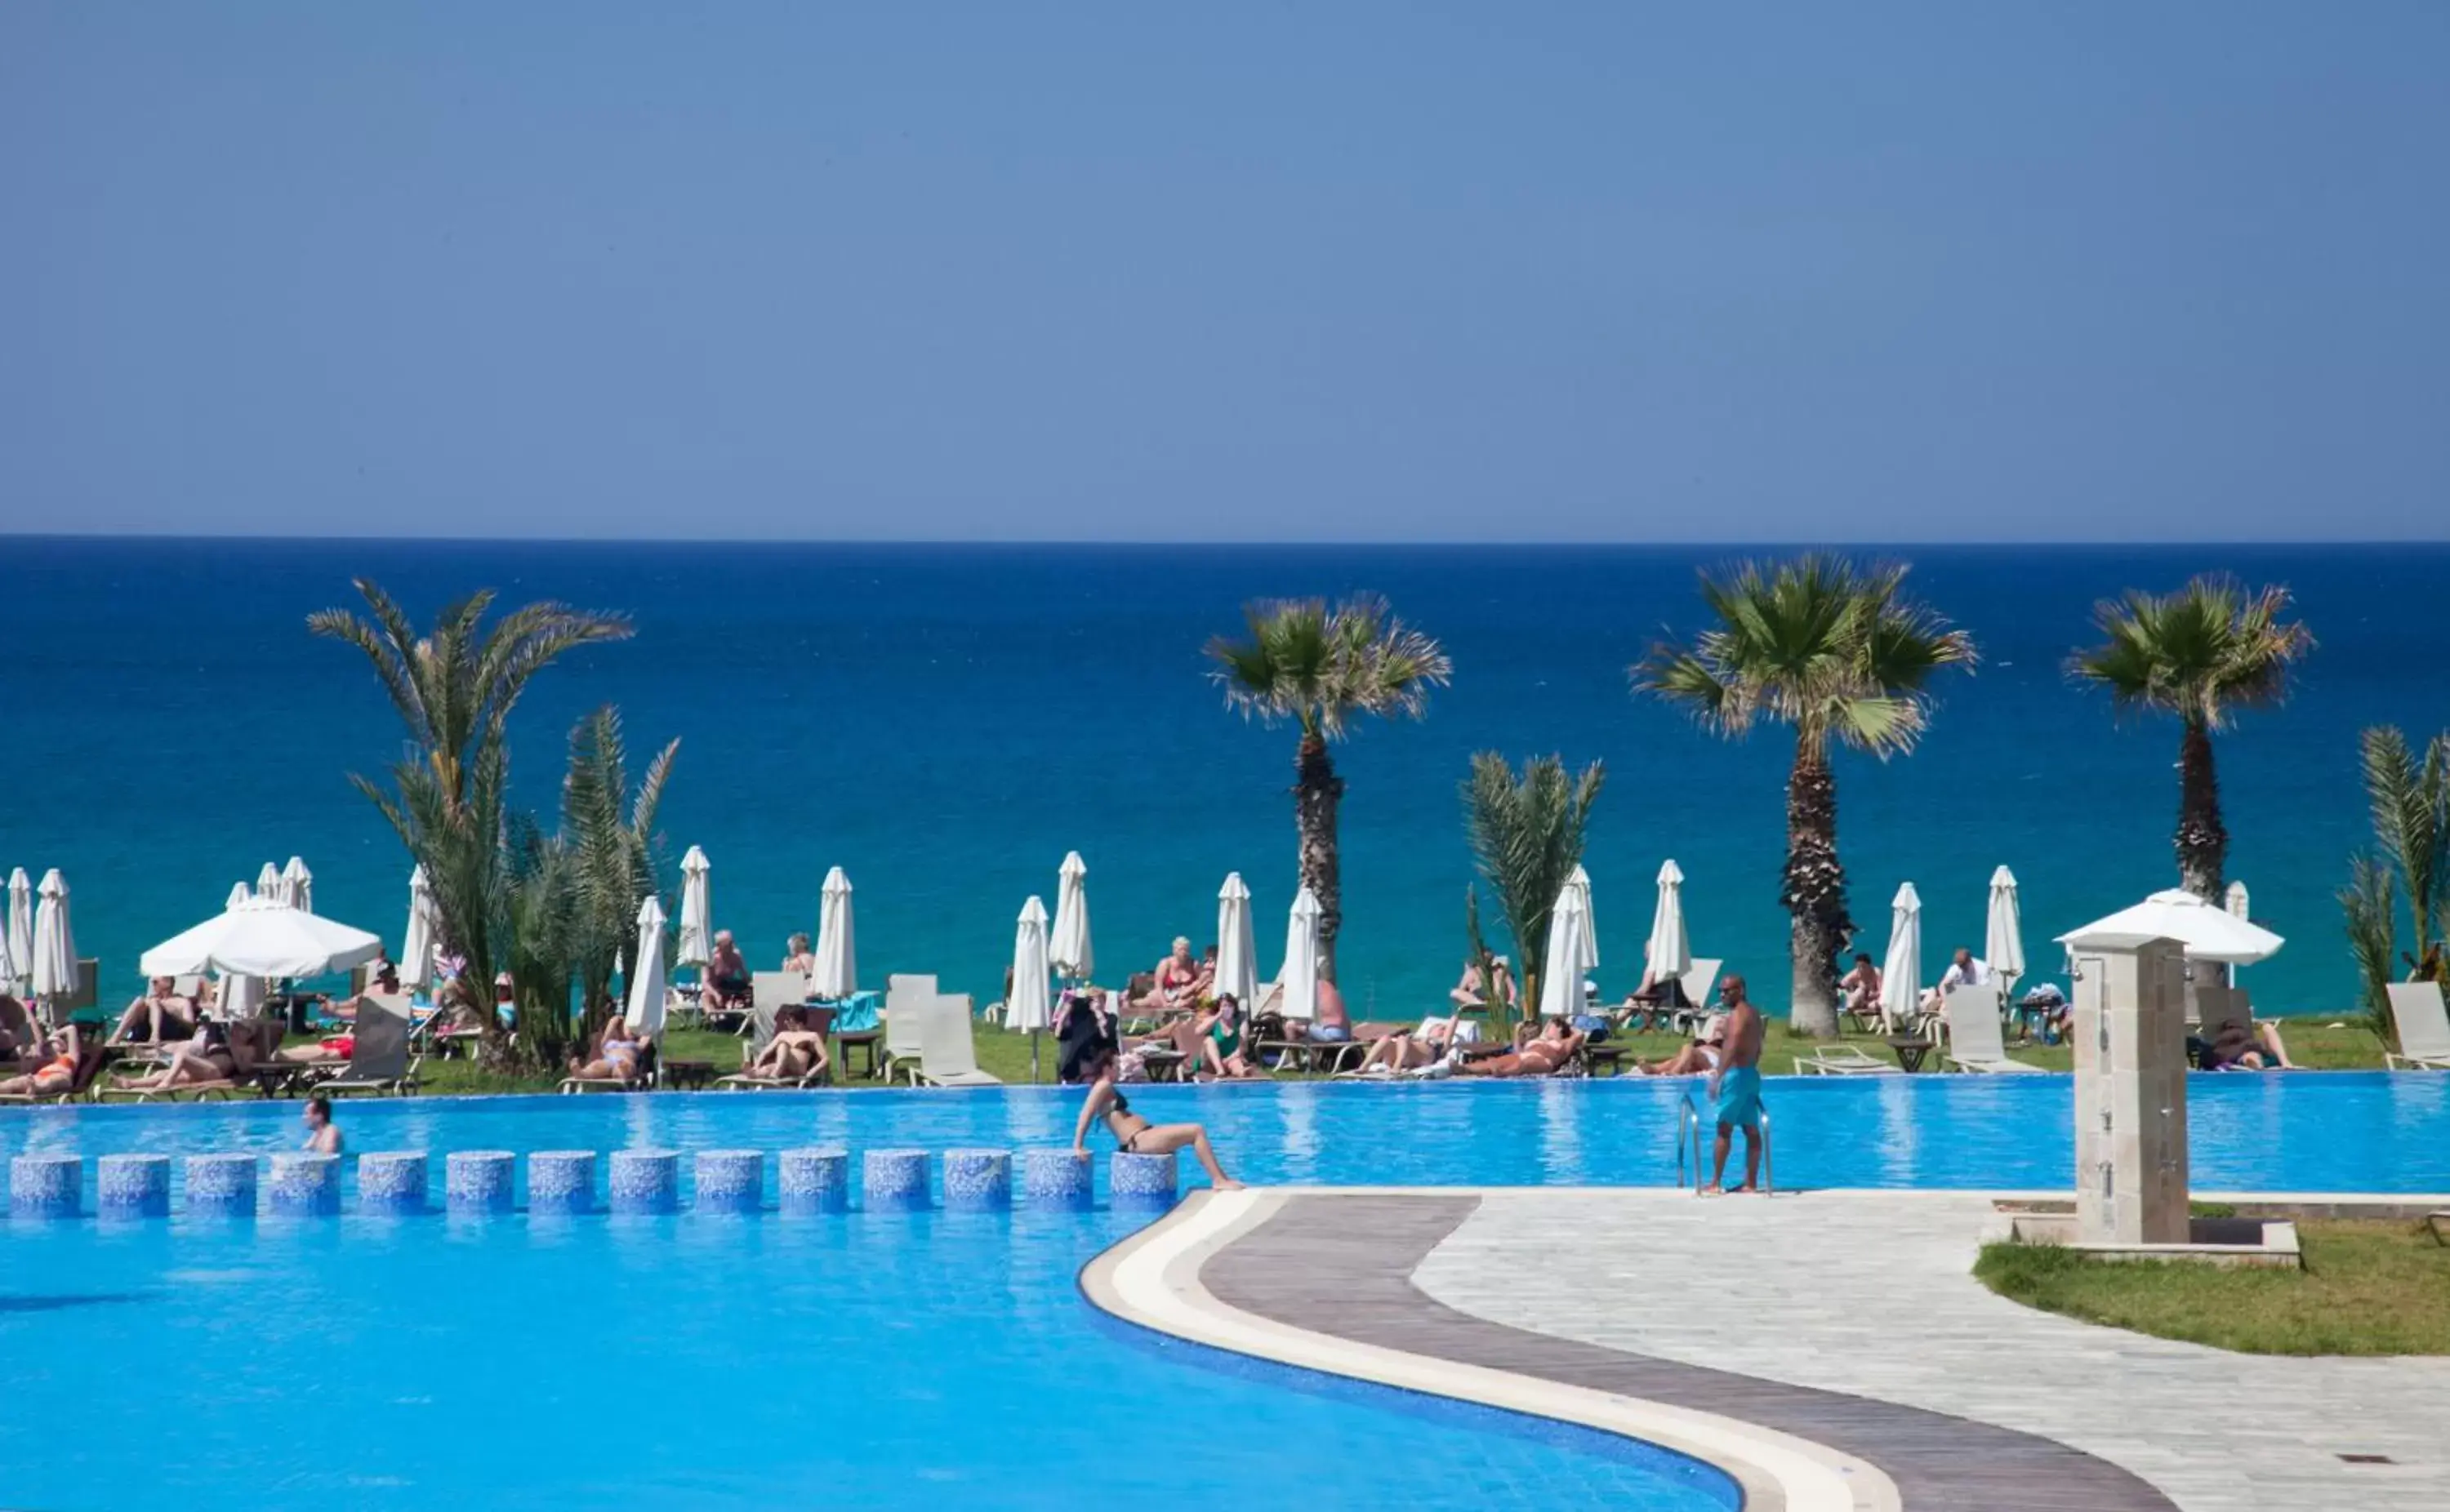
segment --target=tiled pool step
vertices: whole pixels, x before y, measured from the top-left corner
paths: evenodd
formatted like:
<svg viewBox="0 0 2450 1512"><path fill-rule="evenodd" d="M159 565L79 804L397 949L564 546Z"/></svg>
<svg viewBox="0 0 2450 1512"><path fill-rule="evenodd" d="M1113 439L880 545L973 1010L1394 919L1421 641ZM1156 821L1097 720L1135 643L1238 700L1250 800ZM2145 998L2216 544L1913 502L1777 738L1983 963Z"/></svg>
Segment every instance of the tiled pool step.
<svg viewBox="0 0 2450 1512"><path fill-rule="evenodd" d="M757 1214L768 1212L766 1151L627 1149L612 1152L468 1150L443 1153L443 1201L436 1203L429 1177L438 1157L423 1152L372 1152L349 1157L306 1153L106 1154L97 1161L95 1215L113 1220L166 1219L176 1208L191 1215L251 1216L259 1211L298 1219L340 1214L344 1165L356 1173L353 1212L412 1216L440 1210L461 1219L515 1212L522 1161L530 1214L713 1212ZM854 1155L837 1145L777 1152L776 1208L788 1216L849 1211L853 1168L860 1170L864 1208L872 1211L931 1211L941 1203L947 1210L1000 1211L1017 1206L1082 1212L1094 1201L1096 1157L1060 1148L1001 1149L873 1149ZM21 1221L85 1217L85 1159L68 1152L14 1156L10 1163L9 1212ZM1176 1156L1118 1153L1110 1158L1109 1186L1115 1205L1144 1210L1170 1207L1179 1194ZM693 1178L686 1204L680 1176L685 1158ZM179 1203L173 1203L173 1165L183 1176Z"/></svg>

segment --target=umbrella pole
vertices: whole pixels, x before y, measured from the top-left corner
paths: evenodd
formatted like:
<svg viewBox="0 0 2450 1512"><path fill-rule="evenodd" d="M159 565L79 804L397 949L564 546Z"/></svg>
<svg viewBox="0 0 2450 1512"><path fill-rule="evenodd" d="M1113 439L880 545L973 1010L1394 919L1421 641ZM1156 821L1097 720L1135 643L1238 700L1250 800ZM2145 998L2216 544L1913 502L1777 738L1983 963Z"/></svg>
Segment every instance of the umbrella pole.
<svg viewBox="0 0 2450 1512"><path fill-rule="evenodd" d="M1034 1027L1030 1032L1032 1084L1038 1084L1040 1078L1040 1031Z"/></svg>

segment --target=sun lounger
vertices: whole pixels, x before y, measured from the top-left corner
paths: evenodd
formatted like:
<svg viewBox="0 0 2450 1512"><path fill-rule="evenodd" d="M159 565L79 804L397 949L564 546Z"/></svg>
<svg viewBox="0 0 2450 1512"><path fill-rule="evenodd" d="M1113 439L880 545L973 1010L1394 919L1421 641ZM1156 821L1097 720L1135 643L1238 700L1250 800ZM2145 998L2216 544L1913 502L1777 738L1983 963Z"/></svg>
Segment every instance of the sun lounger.
<svg viewBox="0 0 2450 1512"><path fill-rule="evenodd" d="M96 1079L107 1061L101 1046L88 1046L83 1051L81 1060L68 1087L61 1091L44 1094L30 1093L0 1094L0 1104L11 1105L56 1104L93 1097Z"/></svg>
<svg viewBox="0 0 2450 1512"><path fill-rule="evenodd" d="M899 1074L915 1086L923 1051L922 1027L925 1012L937 997L937 979L932 975L888 976L880 1077L889 1082Z"/></svg>
<svg viewBox="0 0 2450 1512"><path fill-rule="evenodd" d="M781 1008L805 1005L810 998L810 982L807 977L796 971L754 972L751 981L752 1014L744 1022L742 1034L749 1034L749 1023L762 1019L769 1036L773 1014Z"/></svg>
<svg viewBox="0 0 2450 1512"><path fill-rule="evenodd" d="M2041 1068L2009 1058L2005 1051L2000 988L1993 985L1961 987L1944 997L1940 1017L1947 1029L1948 1040L1944 1059L1961 1071L1990 1074L2038 1073Z"/></svg>
<svg viewBox="0 0 2450 1512"><path fill-rule="evenodd" d="M1682 1005L1670 1010L1668 1018L1671 1028L1685 1033L1714 1011L1717 979L1723 964L1723 959L1697 959L1689 970L1678 979L1678 989L1683 1000Z"/></svg>
<svg viewBox="0 0 2450 1512"><path fill-rule="evenodd" d="M361 998L354 1029L354 1048L344 1070L339 1076L316 1082L312 1090L325 1095L361 1093L405 1095L416 1090L423 1056L412 1054L408 1041L409 1003L404 996L369 995Z"/></svg>
<svg viewBox="0 0 2450 1512"><path fill-rule="evenodd" d="M2195 983L2192 988L2196 1002L2200 1036L2207 1041L2216 1038L2222 1029L2232 1023L2250 1034L2253 1028L2253 1020L2245 991L2232 986L2217 986L2207 983Z"/></svg>
<svg viewBox="0 0 2450 1512"><path fill-rule="evenodd" d="M799 1076L779 1077L744 1071L717 1078L716 1085L731 1090L800 1090L831 1084L832 1069L830 1048L826 1062ZM824 1038L830 1038L835 1013L831 1007L810 1007L807 1011L809 1031ZM752 1056L763 1051L773 1036L769 1023Z"/></svg>
<svg viewBox="0 0 2450 1512"><path fill-rule="evenodd" d="M2388 1002L2397 1030L2400 1048L2395 1052L2385 1051L2385 1067L2390 1070L2414 1069L2450 1071L2450 1008L2446 1008L2442 988L2437 981L2393 982L2387 985Z"/></svg>
<svg viewBox="0 0 2450 1512"><path fill-rule="evenodd" d="M917 1080L935 1087L1001 1086L1001 1079L978 1068L975 1053L972 1001L968 995L939 996L920 1010L921 1056L915 1074Z"/></svg>
<svg viewBox="0 0 2450 1512"><path fill-rule="evenodd" d="M1901 1069L1896 1063L1880 1059L1855 1046L1824 1046L1794 1058L1794 1069L1797 1075L1875 1075L1899 1074Z"/></svg>

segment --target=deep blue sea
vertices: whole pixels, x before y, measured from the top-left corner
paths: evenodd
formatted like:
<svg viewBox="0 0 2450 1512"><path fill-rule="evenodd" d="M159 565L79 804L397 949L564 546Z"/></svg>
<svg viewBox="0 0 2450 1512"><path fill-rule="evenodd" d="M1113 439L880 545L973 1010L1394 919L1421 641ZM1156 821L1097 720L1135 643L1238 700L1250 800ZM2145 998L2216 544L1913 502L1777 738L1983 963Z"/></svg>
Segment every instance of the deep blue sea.
<svg viewBox="0 0 2450 1512"><path fill-rule="evenodd" d="M671 863L693 842L712 857L715 914L765 966L792 929L813 929L825 870L841 863L855 882L861 975L933 970L954 990L996 997L1022 901L1053 892L1065 850L1084 853L1101 977L1151 964L1176 932L1208 940L1222 876L1238 869L1254 892L1263 977L1274 973L1293 879L1290 735L1227 712L1200 652L1252 597L1377 590L1450 649L1456 678L1421 724L1367 727L1336 753L1346 777L1344 984L1358 1008L1399 1017L1440 998L1460 958L1468 862L1457 786L1475 749L1604 761L1610 774L1589 836L1604 989L1634 985L1662 858L1682 866L1693 948L1750 973L1761 1001L1785 1001L1785 922L1777 903L1788 743L1773 731L1731 747L1627 692L1626 669L1662 630L1696 626L1695 571L1734 553L1683 548L1061 547L165 541L0 538L0 865L65 871L81 951L101 958L107 997L134 990L136 954L219 908L231 884L296 852L314 869L318 910L396 938L405 916L407 860L376 813L343 780L399 755L399 728L359 654L305 633L308 611L354 602L351 576L372 575L420 614L475 587L631 613L636 638L576 655L537 680L516 721L516 770L530 803L553 803L569 724L589 707L619 704L638 764L663 739L684 742L664 818ZM2219 745L2236 876L2289 948L2245 978L2263 1011L2340 1012L2355 992L2333 894L2367 830L2356 777L2356 731L2382 720L2427 731L2450 722L2450 547L1904 548L1917 591L1977 636L1983 666L1946 682L1935 728L1911 759L1840 761L1841 840L1866 950L1880 953L1892 893L1910 878L1923 898L1929 971L1954 943L1979 945L1988 875L2005 862L2022 881L2029 952L2040 970L2057 964L2048 938L2174 882L2175 727L2119 723L2061 671L2098 598L2130 585L2164 590L2207 568L2290 585L2319 645L2288 707L2249 716Z"/></svg>

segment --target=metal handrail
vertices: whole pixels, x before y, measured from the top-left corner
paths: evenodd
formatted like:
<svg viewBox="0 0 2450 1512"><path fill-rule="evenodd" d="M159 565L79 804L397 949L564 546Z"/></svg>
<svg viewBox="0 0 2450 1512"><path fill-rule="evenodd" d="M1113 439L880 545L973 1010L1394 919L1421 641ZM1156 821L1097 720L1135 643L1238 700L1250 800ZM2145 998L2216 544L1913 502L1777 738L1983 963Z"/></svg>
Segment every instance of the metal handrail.
<svg viewBox="0 0 2450 1512"><path fill-rule="evenodd" d="M1705 1123L1689 1092L1679 1104L1680 1114L1677 1145L1677 1188L1682 1191L1686 1185L1687 1160L1689 1152L1692 1189L1698 1193L1701 1188L1701 1173L1703 1165L1702 1132ZM1775 1194L1774 1153L1771 1115L1765 1105L1760 1108L1759 1129L1761 1147L1761 1190L1764 1194Z"/></svg>

